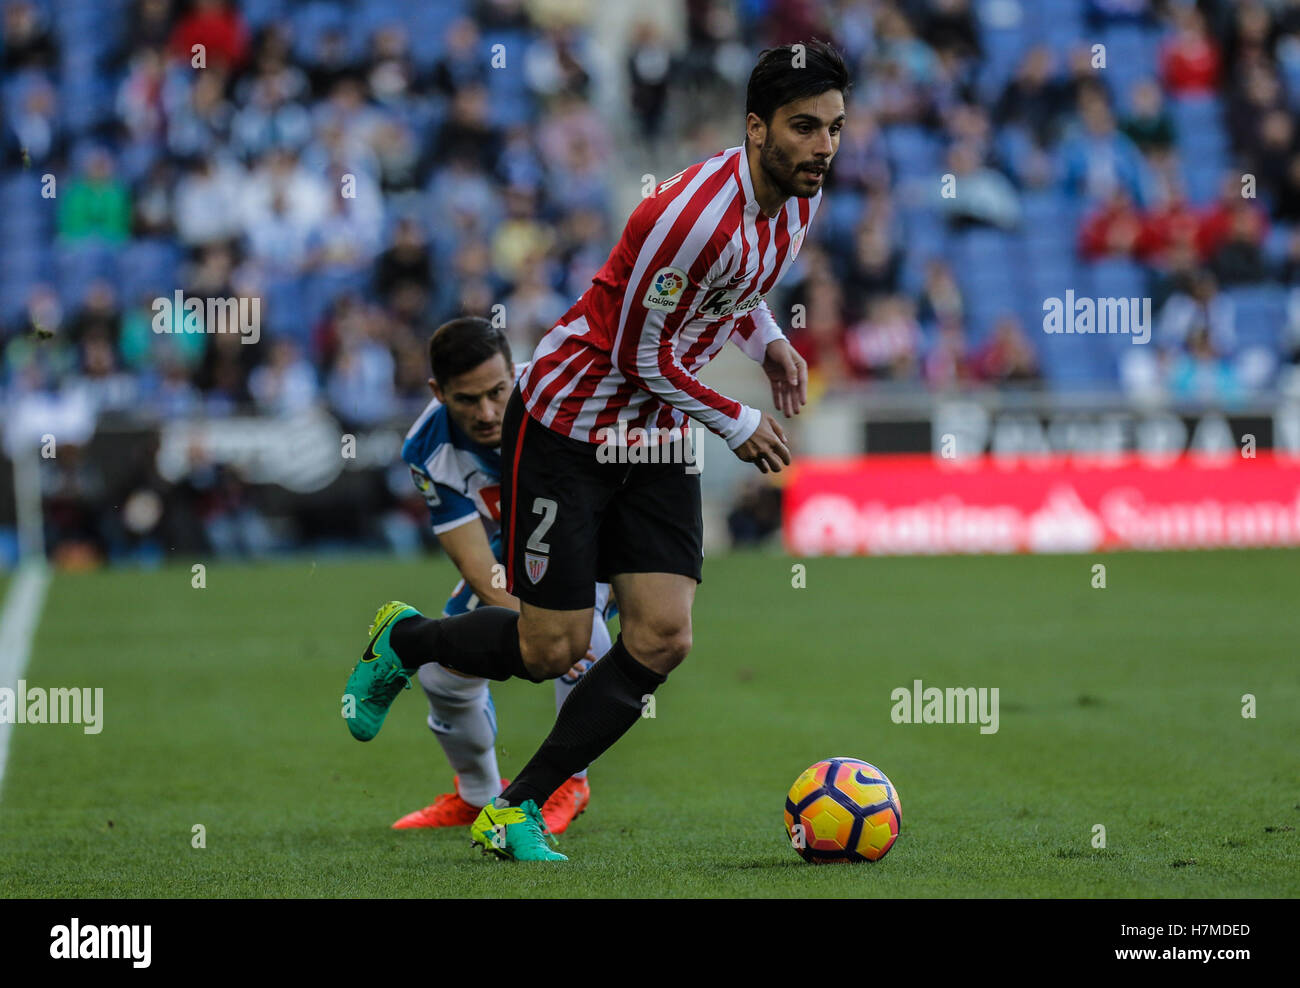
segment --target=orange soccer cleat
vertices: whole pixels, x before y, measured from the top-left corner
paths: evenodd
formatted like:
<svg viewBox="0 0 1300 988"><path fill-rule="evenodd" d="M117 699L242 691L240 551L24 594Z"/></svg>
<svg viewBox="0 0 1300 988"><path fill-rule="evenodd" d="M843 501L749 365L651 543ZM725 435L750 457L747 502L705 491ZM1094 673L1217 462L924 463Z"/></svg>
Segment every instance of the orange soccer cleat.
<svg viewBox="0 0 1300 988"><path fill-rule="evenodd" d="M458 776L454 776L455 791L439 795L435 801L428 806L405 815L392 825L393 829L436 828L449 827L469 827L474 821L482 808L468 803L459 796ZM501 779L502 790L508 785L508 780Z"/></svg>
<svg viewBox="0 0 1300 988"><path fill-rule="evenodd" d="M586 809L590 799L590 786L585 778L570 777L550 797L542 808L542 814L547 827L551 833L558 835L564 832L569 824Z"/></svg>

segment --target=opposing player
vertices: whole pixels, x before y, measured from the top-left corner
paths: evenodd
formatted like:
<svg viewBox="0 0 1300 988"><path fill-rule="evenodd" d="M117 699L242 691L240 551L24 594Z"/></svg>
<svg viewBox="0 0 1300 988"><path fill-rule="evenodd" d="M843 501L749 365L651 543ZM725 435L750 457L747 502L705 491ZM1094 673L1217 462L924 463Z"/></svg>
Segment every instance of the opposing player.
<svg viewBox="0 0 1300 988"><path fill-rule="evenodd" d="M518 601L507 592L500 558L500 436L504 407L518 377L505 335L484 319L466 317L449 321L436 330L429 343L432 399L409 431L401 451L416 486L428 504L433 531L462 576L443 610L443 617L468 613L482 604L518 608ZM398 829L469 826L481 808L497 797L503 789L495 754L496 718L487 680L457 673L433 661L420 666L417 677L430 703L427 722L455 772L453 791L439 796L432 804L402 817L393 826ZM612 608L608 583L595 589L596 606L588 655L555 682L557 711L596 656L603 655L611 645L606 620ZM548 829L560 834L588 806L590 791L585 768L566 779L542 808Z"/></svg>
<svg viewBox="0 0 1300 988"><path fill-rule="evenodd" d="M777 409L793 415L805 401L806 367L783 335L763 299L794 260L820 203L822 182L838 146L850 80L835 49L818 41L764 51L748 80L746 141L667 179L633 211L618 243L588 290L543 339L506 408L502 436L502 513L507 575L521 610L485 606L466 614L431 621L397 604L382 610L366 653L383 652L382 661L359 662L354 677L367 696L357 711L376 730L410 671L431 660L473 676L538 681L562 675L586 650L595 605L593 583L611 579L621 612L621 633L607 655L590 669L562 707L551 732L528 764L471 826L471 840L486 852L517 860L562 860L539 809L564 780L610 747L641 717L642 705L691 650L691 606L703 563L699 476L679 449L630 456L625 444L671 444L690 418L719 435L740 459L767 473L791 462L784 433L774 418L706 387L695 375L731 340L764 367Z"/></svg>

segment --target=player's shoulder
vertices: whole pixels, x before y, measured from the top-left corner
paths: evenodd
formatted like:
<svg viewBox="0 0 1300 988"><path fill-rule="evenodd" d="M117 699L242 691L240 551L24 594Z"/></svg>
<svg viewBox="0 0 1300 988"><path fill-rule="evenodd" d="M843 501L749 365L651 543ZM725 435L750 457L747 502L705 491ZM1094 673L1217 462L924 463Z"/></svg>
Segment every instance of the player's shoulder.
<svg viewBox="0 0 1300 988"><path fill-rule="evenodd" d="M744 194L738 179L738 163L743 156L743 145L720 151L708 158L696 163L669 177L654 187L639 206L650 217L656 218L670 210L674 203L682 205L681 196L690 196L692 202L702 206L724 207L728 203Z"/></svg>

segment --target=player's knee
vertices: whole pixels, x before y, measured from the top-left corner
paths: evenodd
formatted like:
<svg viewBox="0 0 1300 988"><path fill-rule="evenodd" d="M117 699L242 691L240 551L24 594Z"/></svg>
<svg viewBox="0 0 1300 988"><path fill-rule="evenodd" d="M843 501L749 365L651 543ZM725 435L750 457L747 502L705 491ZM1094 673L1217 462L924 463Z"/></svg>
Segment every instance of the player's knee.
<svg viewBox="0 0 1300 988"><path fill-rule="evenodd" d="M558 636L549 636L540 640L521 640L521 651L526 668L538 680L553 679L563 675L585 656L587 649L587 634L572 633Z"/></svg>
<svg viewBox="0 0 1300 988"><path fill-rule="evenodd" d="M691 650L693 641L690 623L683 625L651 623L634 629L630 628L624 632L625 644L632 656L648 667L665 675L683 662Z"/></svg>

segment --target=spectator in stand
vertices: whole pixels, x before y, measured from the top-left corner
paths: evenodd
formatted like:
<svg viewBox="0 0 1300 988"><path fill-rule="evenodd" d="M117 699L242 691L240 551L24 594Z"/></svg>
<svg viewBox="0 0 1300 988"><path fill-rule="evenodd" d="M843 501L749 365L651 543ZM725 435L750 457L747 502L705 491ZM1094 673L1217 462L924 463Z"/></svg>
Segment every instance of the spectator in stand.
<svg viewBox="0 0 1300 988"><path fill-rule="evenodd" d="M1194 262L1197 239L1201 218L1188 202L1182 185L1174 181L1165 186L1162 200L1143 216L1141 233L1136 246L1137 257L1144 263L1155 268L1168 269L1171 265L1170 257L1173 252L1184 249Z"/></svg>
<svg viewBox="0 0 1300 988"><path fill-rule="evenodd" d="M1219 36L1226 36L1224 47L1225 74L1230 76L1239 73L1245 65L1261 60L1270 60L1276 46L1278 27L1268 6L1259 0L1238 0L1230 11L1224 11L1224 20L1228 21L1226 31Z"/></svg>
<svg viewBox="0 0 1300 988"><path fill-rule="evenodd" d="M1214 250L1210 260L1210 266L1220 284L1226 287L1257 282L1263 279L1267 273L1262 250L1263 238L1262 222L1258 214L1248 209L1239 209L1232 212L1226 235Z"/></svg>
<svg viewBox="0 0 1300 988"><path fill-rule="evenodd" d="M1005 86L994 110L994 117L999 126L1022 126L1041 148L1057 140L1064 117L1073 103L1069 84L1054 77L1053 54L1047 45L1038 45L1029 49L1022 60L1015 75Z"/></svg>
<svg viewBox="0 0 1300 988"><path fill-rule="evenodd" d="M87 155L82 175L71 180L59 195L58 229L60 238L68 242L95 240L105 243L118 244L128 241L131 231L132 207L128 188L116 175L113 157L104 148L95 148Z"/></svg>
<svg viewBox="0 0 1300 988"><path fill-rule="evenodd" d="M959 327L964 323L964 304L961 292L950 266L940 258L930 258L925 265L924 279L920 292L918 319L923 329L929 333L941 328L955 325Z"/></svg>
<svg viewBox="0 0 1300 988"><path fill-rule="evenodd" d="M1165 106L1163 93L1158 83L1152 79L1145 79L1135 84L1130 94L1130 109L1121 126L1122 131L1145 155L1160 154L1171 150L1176 136L1172 117Z"/></svg>
<svg viewBox="0 0 1300 988"><path fill-rule="evenodd" d="M4 6L2 31L3 45L0 49L0 77L11 78L24 71L50 72L56 68L59 56L59 45L44 13L31 0L9 0Z"/></svg>
<svg viewBox="0 0 1300 988"><path fill-rule="evenodd" d="M1289 112L1284 88L1276 70L1271 64L1256 62L1246 66L1241 74L1233 77L1226 120L1233 145L1237 150L1249 156L1255 152L1255 147L1261 133L1261 123L1273 111Z"/></svg>
<svg viewBox="0 0 1300 988"><path fill-rule="evenodd" d="M1214 94L1219 84L1221 63L1218 46L1208 32L1204 17L1194 5L1180 4L1173 8L1174 33L1163 44L1159 55L1163 85L1174 97L1179 99L1208 97Z"/></svg>
<svg viewBox="0 0 1300 988"><path fill-rule="evenodd" d="M114 346L120 338L122 320L115 290L111 283L102 279L97 279L88 286L83 302L70 321L68 336L73 343L80 344L88 339L95 338L106 340Z"/></svg>
<svg viewBox="0 0 1300 988"><path fill-rule="evenodd" d="M431 77L434 89L449 98L454 98L463 88L473 85L485 85L491 65L481 43L479 30L474 20L465 16L453 21L447 31L444 51L434 66Z"/></svg>
<svg viewBox="0 0 1300 988"><path fill-rule="evenodd" d="M1002 173L982 163L977 150L970 144L957 144L948 153L948 171L955 177L957 194L951 197L943 195L943 183L935 179L932 200L946 216L953 227L984 226L1013 229L1019 225L1021 212L1018 193L1011 181Z"/></svg>
<svg viewBox="0 0 1300 988"><path fill-rule="evenodd" d="M540 252L550 252L557 238L551 227L541 221L537 214L537 196L528 189L506 189L506 218L498 227L491 245L493 269L496 275L507 282L518 282L524 260Z"/></svg>
<svg viewBox="0 0 1300 988"><path fill-rule="evenodd" d="M274 342L269 360L253 370L249 378L249 391L259 410L265 414L276 416L288 416L309 409L315 404L319 389L314 368L301 354L296 344L291 339L281 339Z"/></svg>
<svg viewBox="0 0 1300 988"><path fill-rule="evenodd" d="M1204 333L1210 346L1218 353L1230 353L1235 346L1235 307L1229 298L1219 293L1217 280L1211 271L1202 270L1194 274L1189 291L1172 294L1156 317L1155 340L1163 348L1182 348L1198 333Z"/></svg>
<svg viewBox="0 0 1300 988"><path fill-rule="evenodd" d="M1203 326L1199 326L1190 332L1183 350L1174 355L1169 366L1169 388L1176 399L1221 404L1232 404L1241 398L1240 381L1233 365L1211 342L1211 333Z"/></svg>
<svg viewBox="0 0 1300 988"><path fill-rule="evenodd" d="M443 166L454 158L468 163L471 168L487 176L495 172L502 145L502 134L499 128L491 122L488 112L488 98L486 86L471 84L460 89L452 99L448 117L438 131L432 145L431 164L436 167Z"/></svg>
<svg viewBox="0 0 1300 988"><path fill-rule="evenodd" d="M396 408L395 398L394 359L384 339L385 316L373 307L358 308L340 327L340 345L327 381L327 392L332 410L347 427L371 427L392 416Z"/></svg>
<svg viewBox="0 0 1300 988"><path fill-rule="evenodd" d="M807 259L808 275L792 293L792 305L802 305L803 326L792 325L790 336L792 343L808 363L810 379L825 387L833 387L850 379L851 373L845 347L846 337L841 290L838 280L831 276L818 248L807 246L805 252L818 252Z"/></svg>
<svg viewBox="0 0 1300 988"><path fill-rule="evenodd" d="M404 287L413 286L427 298L431 295L433 284L431 252L420 224L412 217L403 217L396 225L390 246L380 255L375 271L375 288L381 299L390 304L395 294Z"/></svg>
<svg viewBox="0 0 1300 988"><path fill-rule="evenodd" d="M239 235L243 228L241 203L246 187L247 175L241 167L223 161L213 155L196 159L188 174L178 182L175 194L175 223L181 243L193 247L222 242Z"/></svg>
<svg viewBox="0 0 1300 988"><path fill-rule="evenodd" d="M652 148L658 144L668 104L669 74L673 66L673 55L665 40L660 26L653 20L643 20L636 25L627 58L627 71L630 89L630 104L636 123L635 134Z"/></svg>
<svg viewBox="0 0 1300 988"><path fill-rule="evenodd" d="M845 303L850 318L856 319L862 316L871 300L882 295L892 295L898 292L904 251L892 242L887 226L879 221L861 224L856 239L856 250L848 262L845 280Z"/></svg>
<svg viewBox="0 0 1300 988"><path fill-rule="evenodd" d="M43 76L24 80L18 104L7 124L13 146L4 159L15 168L49 168L59 166L67 155L69 135L65 131L59 115L60 108L55 88ZM0 121L5 109L0 106Z"/></svg>
<svg viewBox="0 0 1300 988"><path fill-rule="evenodd" d="M187 161L201 160L212 154L214 149L224 146L229 139L235 110L225 96L227 77L218 67L193 74L192 83L186 88L179 86L167 86L163 92L167 147L171 154Z"/></svg>
<svg viewBox="0 0 1300 988"><path fill-rule="evenodd" d="M988 340L976 353L972 360L975 375L980 379L1001 386L1030 386L1039 384L1041 378L1036 355L1018 319L1013 315L1004 315L998 319Z"/></svg>
<svg viewBox="0 0 1300 988"><path fill-rule="evenodd" d="M1278 108L1266 114L1261 121L1258 134L1244 156L1249 173L1255 176L1258 194L1274 205L1273 213L1280 218L1296 207L1292 199L1296 190L1292 184L1291 169L1297 152L1300 148L1292 115Z"/></svg>
<svg viewBox="0 0 1300 988"><path fill-rule="evenodd" d="M1078 239L1079 254L1086 260L1095 261L1105 257L1133 258L1138 250L1143 229L1143 218L1125 189L1117 186L1107 200L1084 220Z"/></svg>
<svg viewBox="0 0 1300 988"><path fill-rule="evenodd" d="M923 367L924 380L932 390L948 390L968 384L975 378L967 348L964 330L961 324L956 322L944 322L939 325L934 340L925 357Z"/></svg>
<svg viewBox="0 0 1300 988"><path fill-rule="evenodd" d="M1240 175L1230 173L1224 177L1219 200L1204 216L1198 230L1196 245L1202 261L1211 261L1224 244L1230 240L1262 246L1268 234L1268 222L1266 214L1253 200L1241 197L1242 188Z"/></svg>
<svg viewBox="0 0 1300 988"><path fill-rule="evenodd" d="M1131 140L1117 129L1104 90L1096 84L1081 91L1078 102L1079 123L1071 128L1060 149L1065 192L1073 197L1096 201L1106 200L1117 187L1122 187L1137 204L1142 205L1146 199L1144 187L1146 182L1141 154Z"/></svg>
<svg viewBox="0 0 1300 988"><path fill-rule="evenodd" d="M885 141L872 110L866 105L856 105L848 110L833 168L828 174L826 179L835 194L887 195L892 179L892 170Z"/></svg>
<svg viewBox="0 0 1300 988"><path fill-rule="evenodd" d="M546 251L537 250L525 257L519 266L514 288L504 300L507 334L510 338L512 352L530 355L540 340L559 320L572 303L553 289L550 282Z"/></svg>
<svg viewBox="0 0 1300 988"><path fill-rule="evenodd" d="M920 330L915 318L914 303L904 296L883 296L871 301L865 318L849 328L846 335L846 351L851 366L856 373L867 378L905 380L917 378L921 339Z"/></svg>
<svg viewBox="0 0 1300 988"><path fill-rule="evenodd" d="M203 66L221 66L233 71L240 70L248 57L250 44L249 34L241 14L234 4L224 0L195 0L192 9L178 21L172 33L169 46L173 57L192 65L197 57L195 46L202 46Z"/></svg>
<svg viewBox="0 0 1300 988"><path fill-rule="evenodd" d="M584 64L586 56L572 26L560 19L545 28L540 36L531 42L524 51L523 73L529 90L540 99L549 99L560 93L565 93L586 99L592 79L590 71Z"/></svg>

